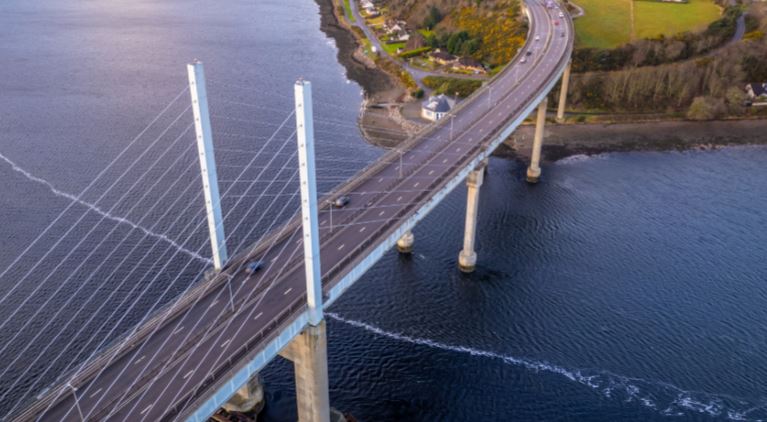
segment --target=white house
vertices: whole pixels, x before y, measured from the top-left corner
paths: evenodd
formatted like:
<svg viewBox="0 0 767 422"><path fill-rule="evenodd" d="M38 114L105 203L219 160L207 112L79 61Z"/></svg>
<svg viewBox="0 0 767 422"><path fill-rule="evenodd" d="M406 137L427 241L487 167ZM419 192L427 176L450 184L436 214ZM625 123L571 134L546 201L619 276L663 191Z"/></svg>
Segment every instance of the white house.
<svg viewBox="0 0 767 422"><path fill-rule="evenodd" d="M454 102L444 95L431 96L429 99L422 104L421 116L425 119L432 121L437 121L441 119L451 111Z"/></svg>
<svg viewBox="0 0 767 422"><path fill-rule="evenodd" d="M749 101L755 106L760 106L767 105L767 83L751 83L746 86L746 91Z"/></svg>

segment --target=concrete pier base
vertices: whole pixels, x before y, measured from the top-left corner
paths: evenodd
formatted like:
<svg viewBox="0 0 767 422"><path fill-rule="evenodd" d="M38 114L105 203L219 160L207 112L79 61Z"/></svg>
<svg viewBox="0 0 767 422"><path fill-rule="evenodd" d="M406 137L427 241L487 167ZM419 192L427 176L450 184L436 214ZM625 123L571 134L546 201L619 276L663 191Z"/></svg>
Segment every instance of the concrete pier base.
<svg viewBox="0 0 767 422"><path fill-rule="evenodd" d="M566 68L562 77L561 83L561 87L556 118L557 123L561 123L564 121L564 117L567 99L571 67L571 62L569 62Z"/></svg>
<svg viewBox="0 0 767 422"><path fill-rule="evenodd" d="M327 348L326 325L324 319L316 326L309 326L286 347L279 353L294 363L298 416L298 422L330 422L329 388L328 383Z"/></svg>
<svg viewBox="0 0 767 422"><path fill-rule="evenodd" d="M408 254L412 253L413 249L414 241L414 236L411 231L407 231L397 242L397 248L400 253L404 254Z"/></svg>
<svg viewBox="0 0 767 422"><path fill-rule="evenodd" d="M531 157L531 162L527 172L527 181L530 183L538 183L541 174L540 163L544 132L548 99L546 98L538 105L537 119Z"/></svg>
<svg viewBox="0 0 767 422"><path fill-rule="evenodd" d="M478 215L479 193L484 178L486 163L483 163L480 168L476 169L470 173L467 179L467 185L468 189L467 193L466 214L464 240L463 250L459 254L458 264L461 271L465 273L469 273L475 270L477 259L477 255L475 251L475 246L476 228Z"/></svg>
<svg viewBox="0 0 767 422"><path fill-rule="evenodd" d="M229 412L253 413L258 414L263 408L265 404L264 397L264 390L259 375L252 378L241 388L235 394L223 407L223 408Z"/></svg>

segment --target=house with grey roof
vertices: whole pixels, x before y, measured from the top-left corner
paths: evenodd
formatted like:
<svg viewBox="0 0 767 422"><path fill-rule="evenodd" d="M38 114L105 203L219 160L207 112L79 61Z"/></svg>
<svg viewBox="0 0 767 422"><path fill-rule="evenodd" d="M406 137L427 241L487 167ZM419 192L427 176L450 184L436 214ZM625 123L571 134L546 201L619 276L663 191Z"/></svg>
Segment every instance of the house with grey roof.
<svg viewBox="0 0 767 422"><path fill-rule="evenodd" d="M450 112L454 105L454 102L448 97L443 94L437 96L433 96L423 103L422 106L421 116L425 119L432 121L437 121L441 119Z"/></svg>

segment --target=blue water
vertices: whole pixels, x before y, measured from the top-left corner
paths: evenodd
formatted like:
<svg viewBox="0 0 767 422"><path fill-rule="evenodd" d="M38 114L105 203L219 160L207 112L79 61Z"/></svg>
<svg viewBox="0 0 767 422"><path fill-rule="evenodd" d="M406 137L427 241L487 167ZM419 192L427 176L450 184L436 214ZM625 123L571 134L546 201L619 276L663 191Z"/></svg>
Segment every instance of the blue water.
<svg viewBox="0 0 767 422"><path fill-rule="evenodd" d="M415 230L416 252L409 259L390 253L329 310L331 404L363 421L508 420L767 420L767 263L767 176L765 147L738 147L706 152L609 154L593 157L573 157L544 167L544 181L533 187L523 182L523 165L493 158L481 195L477 272L469 276L458 273L455 262L462 242L465 191L459 188ZM274 0L211 2L196 1L26 2L13 0L1 4L0 153L18 166L0 160L0 269L5 269L71 202L91 181L186 85L185 64L197 57L205 62L223 192L238 180L256 179L256 170L240 176L242 168L289 114L293 81L301 75L314 82L318 128L321 190L327 190L381 153L361 140L354 124L361 99L359 87L346 80L333 43L319 31L318 5L308 0L288 4ZM0 280L1 345L0 414L28 399L98 348L93 336L114 338L196 280L205 264L160 238L166 236L187 250L207 254L200 198L191 134L185 133L187 96L181 99L58 220ZM237 184L223 203L232 232L229 248L252 241L272 223L288 216L255 200L261 192L276 198L291 173L285 171L250 191ZM291 365L278 359L263 371L267 392L266 422L295 420ZM256 163L277 172L290 162L289 130L283 130ZM119 302L132 287L142 290L135 308ZM153 148L150 144L177 115L183 116ZM123 217L151 229L152 236L117 221ZM88 271L102 262L104 268L94 277ZM95 254L89 253L103 239L109 239ZM147 151L134 169L129 163ZM136 188L130 184L149 171ZM85 300L82 291L98 294ZM75 271L81 259L87 268ZM117 180L114 190L101 196Z"/></svg>

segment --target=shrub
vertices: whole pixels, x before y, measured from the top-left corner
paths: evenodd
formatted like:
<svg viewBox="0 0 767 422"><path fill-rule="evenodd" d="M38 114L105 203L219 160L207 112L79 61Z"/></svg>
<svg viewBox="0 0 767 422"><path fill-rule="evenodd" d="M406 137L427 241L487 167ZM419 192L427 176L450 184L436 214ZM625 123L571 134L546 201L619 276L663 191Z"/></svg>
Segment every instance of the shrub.
<svg viewBox="0 0 767 422"><path fill-rule="evenodd" d="M722 116L725 112L726 108L722 99L710 97L695 97L687 113L687 118L691 120L704 121L709 120L713 120Z"/></svg>
<svg viewBox="0 0 767 422"><path fill-rule="evenodd" d="M423 79L423 83L428 87L435 90L437 94L457 95L460 97L466 97L472 94L477 89L482 86L482 80L452 78L437 76L428 76Z"/></svg>
<svg viewBox="0 0 767 422"><path fill-rule="evenodd" d="M431 49L432 48L427 46L406 51L404 51L398 55L401 59L406 59L418 56L422 54L431 50Z"/></svg>

